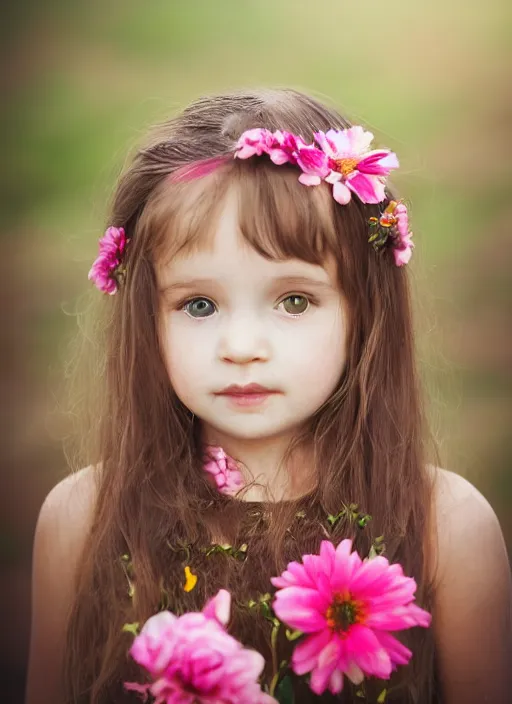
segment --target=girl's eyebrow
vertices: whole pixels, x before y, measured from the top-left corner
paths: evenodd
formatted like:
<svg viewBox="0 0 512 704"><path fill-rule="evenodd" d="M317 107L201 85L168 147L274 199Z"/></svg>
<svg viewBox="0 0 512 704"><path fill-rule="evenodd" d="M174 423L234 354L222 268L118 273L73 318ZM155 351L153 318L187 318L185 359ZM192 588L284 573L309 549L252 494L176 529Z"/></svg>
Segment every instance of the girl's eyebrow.
<svg viewBox="0 0 512 704"><path fill-rule="evenodd" d="M290 276L284 276L273 278L271 285L274 286L279 286L283 285L313 287L319 289L331 289L332 291L333 286L328 280L324 280L314 277L288 275Z"/></svg>
<svg viewBox="0 0 512 704"><path fill-rule="evenodd" d="M314 277L291 275L268 278L268 282L269 288L276 288L285 285L302 287L303 286L313 288L328 290L333 290L332 284L328 281ZM219 283L213 278L194 278L192 279L181 280L168 284L164 284L159 290L159 294L166 294L186 289L200 288L204 286L209 286Z"/></svg>
<svg viewBox="0 0 512 704"><path fill-rule="evenodd" d="M159 289L159 293L162 294L170 293L184 289L194 288L203 286L210 285L214 283L214 279L208 278L195 278L193 279L180 280L169 284L163 284Z"/></svg>

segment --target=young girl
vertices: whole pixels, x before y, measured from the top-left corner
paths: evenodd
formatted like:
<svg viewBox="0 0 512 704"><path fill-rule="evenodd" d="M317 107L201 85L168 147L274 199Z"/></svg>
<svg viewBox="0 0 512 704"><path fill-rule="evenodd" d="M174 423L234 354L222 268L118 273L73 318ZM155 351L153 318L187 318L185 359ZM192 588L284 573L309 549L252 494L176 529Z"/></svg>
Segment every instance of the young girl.
<svg viewBox="0 0 512 704"><path fill-rule="evenodd" d="M389 682L368 678L363 689L346 681L341 693L314 694L301 677L293 679L295 702L377 702L472 704L509 702L511 653L510 572L499 523L486 500L462 477L428 464L425 426L415 365L407 266L413 248L405 206L393 200L385 178L399 164L393 153L371 147L372 135L302 93L288 90L239 93L199 100L156 131L122 176L115 194L107 232L90 277L107 296L102 296L97 336L86 355L92 366L90 420L86 441L87 466L53 488L41 510L35 537L33 575L33 614L27 704L138 702L140 695L123 687L126 681L141 681L141 669L128 654L133 637L122 628L167 608L176 614L199 610L221 588L233 594L229 633L265 657L264 679L272 676L271 626L260 610L246 607L272 589L270 580L305 553L316 553L326 536L336 545L348 537L362 557L375 545L417 582L416 603L433 614L432 627L403 630L400 638L414 653L409 665L397 668ZM293 644L282 638L279 657L286 659Z"/></svg>

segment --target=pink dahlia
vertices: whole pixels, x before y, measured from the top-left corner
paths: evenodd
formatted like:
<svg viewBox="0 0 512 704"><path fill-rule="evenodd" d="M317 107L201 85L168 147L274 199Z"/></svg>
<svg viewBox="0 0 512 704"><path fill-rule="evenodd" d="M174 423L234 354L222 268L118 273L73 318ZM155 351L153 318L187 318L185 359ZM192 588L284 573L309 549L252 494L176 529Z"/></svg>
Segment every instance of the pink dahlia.
<svg viewBox="0 0 512 704"><path fill-rule="evenodd" d="M327 156L330 172L325 178L327 182L333 184L333 197L341 204L347 204L351 199L352 191L356 194L363 203L379 203L385 199L385 187L384 178L389 175L390 171L399 166L398 159L394 153L385 149L369 151L369 147L373 139L373 134L364 130L361 126L354 126L348 129L315 133L315 140Z"/></svg>
<svg viewBox="0 0 512 704"><path fill-rule="evenodd" d="M291 561L281 576L272 579L272 584L278 588L273 605L277 617L292 628L302 631L307 636L293 649L292 668L298 676L311 672L310 687L318 695L329 689L333 694L342 691L344 673L353 683L360 684L365 674L387 679L398 664L407 664L413 653L388 632L418 626L429 627L432 617L413 603L416 586L415 579L404 576L400 564L390 565L387 559L381 556L363 561L356 552L351 552L352 542L344 539L336 549L330 541L322 541L319 555L304 555L301 563Z"/></svg>
<svg viewBox="0 0 512 704"><path fill-rule="evenodd" d="M258 680L264 668L264 658L255 651L246 649L235 639L226 632L225 628L230 616L230 593L221 589L217 595L206 604L202 612L189 612L178 618L168 611L161 612L150 618L134 640L130 653L136 662L145 668L153 680L151 684L124 683L126 689L139 692L146 698L149 692L155 699L155 704L261 704L277 704L274 698L262 692Z"/></svg>
<svg viewBox="0 0 512 704"><path fill-rule="evenodd" d="M88 279L94 282L99 290L112 295L116 293L118 289L118 279L121 273L120 269L127 243L124 228L109 227L106 231L104 235L99 241L99 254L92 266L88 275Z"/></svg>
<svg viewBox="0 0 512 704"><path fill-rule="evenodd" d="M209 446L205 446L204 469L213 476L218 489L221 493L229 495L234 495L241 489L244 484L243 477L235 460L225 453L221 447Z"/></svg>

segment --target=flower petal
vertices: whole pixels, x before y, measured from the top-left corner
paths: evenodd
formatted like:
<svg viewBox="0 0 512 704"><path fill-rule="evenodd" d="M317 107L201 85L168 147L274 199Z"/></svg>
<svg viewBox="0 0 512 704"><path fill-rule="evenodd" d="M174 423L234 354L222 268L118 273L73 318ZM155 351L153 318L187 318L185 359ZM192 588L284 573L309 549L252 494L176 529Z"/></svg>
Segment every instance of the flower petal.
<svg viewBox="0 0 512 704"><path fill-rule="evenodd" d="M312 672L310 682L310 687L312 691L319 695L323 693L327 687L332 675L336 668L340 649L339 643L335 640L332 640L322 651L319 657L318 665Z"/></svg>
<svg viewBox="0 0 512 704"><path fill-rule="evenodd" d="M431 620L431 615L414 604L409 604L402 606L396 606L385 611L370 612L367 617L365 622L368 627L380 630L385 630L390 631L401 630L416 626L429 627Z"/></svg>
<svg viewBox="0 0 512 704"><path fill-rule="evenodd" d="M412 656L412 652L395 637L389 634L390 633L376 631L375 634L381 644L386 650L391 659L394 664L403 665L407 665Z"/></svg>
<svg viewBox="0 0 512 704"><path fill-rule="evenodd" d="M396 266L400 267L401 266L408 264L411 258L412 254L412 247L409 247L402 250L397 249L393 249L393 253L395 261Z"/></svg>
<svg viewBox="0 0 512 704"><path fill-rule="evenodd" d="M378 177L361 173L355 170L347 177L346 182L347 186L356 194L363 203L377 203L382 202L385 198L385 188L383 183Z"/></svg>
<svg viewBox="0 0 512 704"><path fill-rule="evenodd" d="M303 173L298 177L299 182L304 185L311 186L318 186L321 182L321 178L316 175Z"/></svg>
<svg viewBox="0 0 512 704"><path fill-rule="evenodd" d="M301 642L297 644L293 651L292 658L292 663L293 669L296 674L301 675L311 671L317 664L320 653L330 641L332 637L330 630L326 628L323 630L307 637Z"/></svg>
<svg viewBox="0 0 512 704"><path fill-rule="evenodd" d="M377 150L371 152L358 162L357 166L357 170L363 173L377 175L388 176L391 170L399 167L399 163L396 154L387 150Z"/></svg>
<svg viewBox="0 0 512 704"><path fill-rule="evenodd" d="M224 626L229 622L231 605L231 594L227 590L221 589L218 593L205 604L202 613L208 618L216 620L220 624Z"/></svg>
<svg viewBox="0 0 512 704"><path fill-rule="evenodd" d="M341 180L333 184L333 196L336 201L342 205L346 205L351 199L351 192Z"/></svg>
<svg viewBox="0 0 512 704"><path fill-rule="evenodd" d="M346 645L350 650L354 663L365 673L386 679L390 676L392 669L392 665L391 660L387 652L371 629L360 624L356 624L350 628L349 641Z"/></svg>

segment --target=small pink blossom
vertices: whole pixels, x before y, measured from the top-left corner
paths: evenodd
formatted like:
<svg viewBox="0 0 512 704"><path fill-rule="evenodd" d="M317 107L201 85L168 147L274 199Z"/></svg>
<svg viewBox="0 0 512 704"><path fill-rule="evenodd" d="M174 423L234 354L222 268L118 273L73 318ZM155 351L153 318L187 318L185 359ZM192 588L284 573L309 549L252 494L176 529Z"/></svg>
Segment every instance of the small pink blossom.
<svg viewBox="0 0 512 704"><path fill-rule="evenodd" d="M299 149L306 147L306 143L300 137L288 132L279 130L273 133L273 142L271 147L268 152L271 160L277 165L281 165L286 163L297 164L297 157Z"/></svg>
<svg viewBox="0 0 512 704"><path fill-rule="evenodd" d="M319 185L324 178L328 175L329 171L328 160L325 154L320 150L312 146L307 146L298 150L297 157L297 163L300 167L303 173L299 176L299 180L303 185L314 186Z"/></svg>
<svg viewBox="0 0 512 704"><path fill-rule="evenodd" d="M393 213L396 219L396 231L397 235L394 242L393 251L396 266L401 266L406 264L410 261L414 244L412 240L412 232L409 231L409 224L407 207L402 202L395 205Z"/></svg>
<svg viewBox="0 0 512 704"><path fill-rule="evenodd" d="M256 128L245 131L240 137L235 148L235 157L242 159L247 159L255 155L260 156L264 153L268 154L275 141L273 135L269 130L261 128Z"/></svg>
<svg viewBox="0 0 512 704"><path fill-rule="evenodd" d="M326 177L329 173L328 159L324 152L313 145L308 145L301 137L286 131L278 130L274 132L258 128L244 132L238 141L234 157L245 159L258 155L267 154L276 165L282 165L288 163L299 166L302 172L298 180L305 185L319 185L322 179Z"/></svg>
<svg viewBox="0 0 512 704"><path fill-rule="evenodd" d="M262 691L258 681L264 667L264 658L258 652L246 649L224 629L230 616L230 593L221 589L217 595L206 604L202 612L189 612L178 618L168 611L160 612L148 620L134 640L130 652L134 660L147 670L153 680L152 684L125 683L125 689L138 692L145 698L150 693L155 699L154 704L263 704L277 704L275 699Z"/></svg>
<svg viewBox="0 0 512 704"><path fill-rule="evenodd" d="M336 694L342 690L344 674L357 685L367 674L388 680L393 669L408 662L412 653L388 632L417 626L428 627L432 617L413 603L416 586L415 579L404 576L400 564L390 565L387 559L381 556L363 561L355 551L351 552L352 544L351 540L343 540L336 549L330 541L322 541L319 555L304 555L301 562L290 562L282 575L271 580L278 589L273 605L277 617L290 627L302 631L307 636L293 649L292 668L298 676L311 672L310 688L317 694L321 694L327 689Z"/></svg>
<svg viewBox="0 0 512 704"><path fill-rule="evenodd" d="M221 447L211 446L205 446L204 469L214 477L217 487L221 493L229 495L234 495L241 489L244 484L243 476L235 460L225 453Z"/></svg>
<svg viewBox="0 0 512 704"><path fill-rule="evenodd" d="M99 290L112 295L116 293L118 289L118 277L124 254L127 243L124 228L109 227L106 231L104 235L99 241L99 254L92 266L87 278L93 282Z"/></svg>
<svg viewBox="0 0 512 704"><path fill-rule="evenodd" d="M384 180L389 174L391 170L399 166L398 159L394 153L386 149L370 151L369 147L373 139L373 134L364 130L361 126L354 126L348 129L340 130L330 130L326 133L322 132L315 133L315 140L327 156L329 160L330 172L325 178L327 182L333 184L333 197L341 204L346 204L350 201L352 192L356 194L363 203L379 203L385 199L385 184Z"/></svg>

